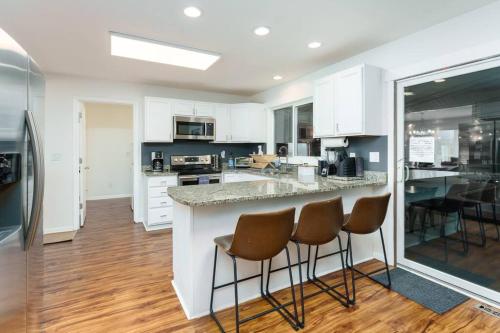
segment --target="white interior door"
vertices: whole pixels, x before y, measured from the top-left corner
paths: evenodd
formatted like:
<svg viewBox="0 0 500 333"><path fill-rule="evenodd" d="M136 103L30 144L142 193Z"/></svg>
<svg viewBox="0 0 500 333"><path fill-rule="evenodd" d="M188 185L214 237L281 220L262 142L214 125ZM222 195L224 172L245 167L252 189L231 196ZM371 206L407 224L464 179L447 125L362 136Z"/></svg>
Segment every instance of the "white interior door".
<svg viewBox="0 0 500 333"><path fill-rule="evenodd" d="M79 175L80 173L79 182L79 194L80 216L80 226L84 225L86 217L86 208L87 186L87 173L88 169L86 157L87 146L86 143L86 124L85 109L83 103L80 103L79 118Z"/></svg>

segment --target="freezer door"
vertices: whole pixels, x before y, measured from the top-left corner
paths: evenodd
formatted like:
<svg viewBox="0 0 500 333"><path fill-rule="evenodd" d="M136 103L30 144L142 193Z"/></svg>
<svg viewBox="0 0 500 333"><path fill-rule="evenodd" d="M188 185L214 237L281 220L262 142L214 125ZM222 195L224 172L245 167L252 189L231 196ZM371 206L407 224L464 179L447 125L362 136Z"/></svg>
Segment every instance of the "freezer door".
<svg viewBox="0 0 500 333"><path fill-rule="evenodd" d="M29 144L28 183L27 213L29 217L33 217L29 221L27 240L27 258L28 262L27 275L27 332L40 332L41 328L41 318L39 317L43 294L42 288L43 276L43 214L42 209L44 184L43 151L43 134L44 104L45 83L43 75L34 61L30 58L29 69L29 89L28 91L29 101L27 117L32 117L33 125L28 125L33 127L33 135L37 135L36 140L29 140Z"/></svg>
<svg viewBox="0 0 500 333"><path fill-rule="evenodd" d="M26 292L27 256L24 250L24 229L25 207L23 203L24 188L22 179L17 182L0 186L0 327L2 332L22 333L26 332ZM25 111L27 107L27 66L28 60L25 51L8 35L0 28L0 153L16 153L21 154L21 164L24 160L25 138Z"/></svg>

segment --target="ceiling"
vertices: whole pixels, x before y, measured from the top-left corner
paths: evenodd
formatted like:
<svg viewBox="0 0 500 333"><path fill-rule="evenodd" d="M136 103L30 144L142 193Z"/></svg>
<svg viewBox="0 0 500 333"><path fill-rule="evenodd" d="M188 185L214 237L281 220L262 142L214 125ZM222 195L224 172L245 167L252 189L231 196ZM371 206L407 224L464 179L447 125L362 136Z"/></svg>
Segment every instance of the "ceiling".
<svg viewBox="0 0 500 333"><path fill-rule="evenodd" d="M56 73L221 92L249 96L364 51L412 33L489 3L494 0L440 0L438 7L435 0L356 0L142 0L52 0L48 1L30 0L2 0L0 15L0 26L22 44L46 73ZM206 71L201 71L110 56L109 30L220 53L222 58ZM204 12L200 18L194 19L183 16L183 8L194 5ZM253 29L261 25L271 27L271 32L266 38L253 35ZM324 45L318 49L307 49L307 44L314 40L320 40ZM281 81L272 80L276 73L284 77Z"/></svg>

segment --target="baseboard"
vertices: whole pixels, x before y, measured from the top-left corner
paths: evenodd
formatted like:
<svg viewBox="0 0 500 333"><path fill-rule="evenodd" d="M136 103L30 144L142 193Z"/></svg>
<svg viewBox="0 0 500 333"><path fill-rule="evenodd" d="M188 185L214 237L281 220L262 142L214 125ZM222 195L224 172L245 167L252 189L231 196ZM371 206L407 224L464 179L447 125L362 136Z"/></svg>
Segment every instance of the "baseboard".
<svg viewBox="0 0 500 333"><path fill-rule="evenodd" d="M165 224L160 224L151 226L147 226L146 223L143 222L144 227L146 231L153 231L165 229L172 229L172 225L171 223Z"/></svg>
<svg viewBox="0 0 500 333"><path fill-rule="evenodd" d="M116 195L107 195L88 197L87 199L88 201L103 200L110 199L127 198L131 198L132 196L132 194L118 194Z"/></svg>
<svg viewBox="0 0 500 333"><path fill-rule="evenodd" d="M44 235L57 233L72 232L77 231L73 228L75 227L69 227L66 226L62 227L44 228Z"/></svg>
<svg viewBox="0 0 500 333"><path fill-rule="evenodd" d="M43 237L43 243L46 244L56 243L68 241L72 241L75 236L77 231L68 231L66 232L61 232L46 234Z"/></svg>
<svg viewBox="0 0 500 333"><path fill-rule="evenodd" d="M183 298L182 298L180 293L176 285L174 280L171 280L171 283L179 301L184 312L188 320L194 319L196 317L192 317L188 310L188 309Z"/></svg>

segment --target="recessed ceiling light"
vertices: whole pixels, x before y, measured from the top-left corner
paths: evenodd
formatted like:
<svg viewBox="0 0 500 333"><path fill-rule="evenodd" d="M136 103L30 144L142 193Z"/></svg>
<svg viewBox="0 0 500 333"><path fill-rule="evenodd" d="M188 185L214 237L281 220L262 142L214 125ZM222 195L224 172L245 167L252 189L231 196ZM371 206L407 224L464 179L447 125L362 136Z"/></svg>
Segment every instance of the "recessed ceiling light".
<svg viewBox="0 0 500 333"><path fill-rule="evenodd" d="M283 77L279 75L276 75L272 78L275 80L279 80L283 79Z"/></svg>
<svg viewBox="0 0 500 333"><path fill-rule="evenodd" d="M262 26L260 27L255 28L254 33L259 36L264 36L269 34L270 33L270 29L268 27Z"/></svg>
<svg viewBox="0 0 500 333"><path fill-rule="evenodd" d="M309 48L313 49L321 47L322 43L318 41L312 41L314 42L310 42L308 45Z"/></svg>
<svg viewBox="0 0 500 333"><path fill-rule="evenodd" d="M200 17L201 15L201 11L199 8L192 6L188 7L187 6L184 10L184 14L189 17L194 18Z"/></svg>
<svg viewBox="0 0 500 333"><path fill-rule="evenodd" d="M445 82L447 80L443 78L441 78L439 79L434 80L434 82L439 83Z"/></svg>
<svg viewBox="0 0 500 333"><path fill-rule="evenodd" d="M157 41L111 32L111 55L152 62L202 70L206 70L220 58L220 55L206 51L199 50L186 47L173 45Z"/></svg>
<svg viewBox="0 0 500 333"><path fill-rule="evenodd" d="M404 95L407 96L411 96L415 95L415 93L410 91L408 91L404 92Z"/></svg>

